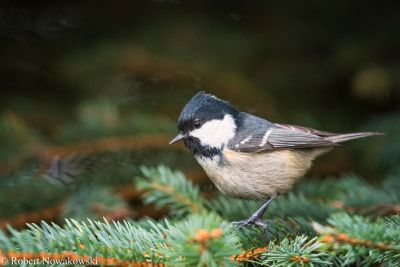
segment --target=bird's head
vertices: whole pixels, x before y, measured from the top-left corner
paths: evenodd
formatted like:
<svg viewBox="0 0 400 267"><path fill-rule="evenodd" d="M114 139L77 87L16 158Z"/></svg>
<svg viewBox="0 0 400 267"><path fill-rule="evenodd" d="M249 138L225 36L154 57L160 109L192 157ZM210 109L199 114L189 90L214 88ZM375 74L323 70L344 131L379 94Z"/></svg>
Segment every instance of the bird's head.
<svg viewBox="0 0 400 267"><path fill-rule="evenodd" d="M218 153L228 141L234 137L237 127L238 110L227 102L220 99L212 95L202 91L198 93L186 104L181 113L178 120L178 126L179 134L169 143L171 144L181 140L183 140L185 144L193 153L202 155L203 156L212 156Z"/></svg>

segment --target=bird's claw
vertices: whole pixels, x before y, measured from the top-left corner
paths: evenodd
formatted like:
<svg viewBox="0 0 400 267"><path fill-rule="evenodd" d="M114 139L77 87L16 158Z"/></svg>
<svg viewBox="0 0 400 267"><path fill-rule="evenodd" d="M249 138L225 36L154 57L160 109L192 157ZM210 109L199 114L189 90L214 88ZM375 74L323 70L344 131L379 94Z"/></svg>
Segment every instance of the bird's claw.
<svg viewBox="0 0 400 267"><path fill-rule="evenodd" d="M232 224L238 227L249 227L256 226L264 229L265 231L267 228L268 224L259 218L249 218L249 219L241 221L236 221L232 222Z"/></svg>

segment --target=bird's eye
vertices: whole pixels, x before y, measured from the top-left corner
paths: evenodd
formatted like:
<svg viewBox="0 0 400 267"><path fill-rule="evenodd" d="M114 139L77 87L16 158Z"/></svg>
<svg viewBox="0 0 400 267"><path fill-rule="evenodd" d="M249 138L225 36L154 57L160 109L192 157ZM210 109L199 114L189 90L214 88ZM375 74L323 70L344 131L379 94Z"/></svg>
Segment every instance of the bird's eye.
<svg viewBox="0 0 400 267"><path fill-rule="evenodd" d="M196 128L198 128L202 125L201 124L199 119L195 119L193 122L193 126Z"/></svg>

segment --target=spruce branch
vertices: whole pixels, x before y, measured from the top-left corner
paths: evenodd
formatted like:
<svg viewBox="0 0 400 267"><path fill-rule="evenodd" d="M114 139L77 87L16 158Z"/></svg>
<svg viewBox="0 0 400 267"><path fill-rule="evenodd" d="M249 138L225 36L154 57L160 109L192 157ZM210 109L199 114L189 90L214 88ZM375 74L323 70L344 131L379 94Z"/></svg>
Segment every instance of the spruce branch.
<svg viewBox="0 0 400 267"><path fill-rule="evenodd" d="M397 214L400 209L400 194L398 188L400 188L400 180L398 175L394 174L385 180L382 186L378 185L373 186L357 175L350 174L337 178L330 178L322 180L304 180L297 185L295 189L295 196L299 195L298 199L294 198L293 205L289 205L289 209L294 208L293 210L286 209L291 217L299 211L307 215L312 212L310 217L314 219L319 219L320 222L322 218L326 218L331 214L340 210L345 210L346 212L360 214L377 216ZM299 208L295 208L296 203L299 203ZM301 200L302 195L308 198ZM301 207L307 207L304 212ZM288 198L285 202L290 199L290 194ZM280 204L278 200L276 204Z"/></svg>
<svg viewBox="0 0 400 267"><path fill-rule="evenodd" d="M20 252L37 253L46 251L51 254L56 253L71 252L92 257L99 257L112 258L121 261L126 261L130 262L135 261L143 262L150 261L156 263L162 262L162 259L154 252L161 246L163 246L164 237L153 231L148 231L129 222L114 222L111 224L106 221L102 222L87 220L89 221L79 223L73 220L67 220L65 226L61 227L55 224L49 224L42 222L40 226L35 224L28 224L28 230L19 232L9 227L9 236L0 231L0 250L6 255L11 252Z"/></svg>
<svg viewBox="0 0 400 267"><path fill-rule="evenodd" d="M242 263L249 262L255 262L259 261L260 258L263 253L268 250L268 247L266 245L265 247L253 248L252 248L241 253L240 254L231 256L231 260L233 260L239 262L244 262Z"/></svg>
<svg viewBox="0 0 400 267"><path fill-rule="evenodd" d="M148 261L141 262L137 261L123 261L115 258L109 257L102 257L98 256L92 257L90 255L80 254L74 252L68 251L64 251L60 253L50 253L45 251L35 252L22 252L14 251L4 252L0 250L0 259L1 257L5 264L5 258L9 262L26 262L34 264L38 263L37 265L48 262L60 266L70 265L72 264L81 266L84 265L91 266L95 265L125 267L129 266L134 267L163 267L166 265L159 263L152 263ZM2 266L1 262L0 266Z"/></svg>
<svg viewBox="0 0 400 267"><path fill-rule="evenodd" d="M167 246L162 251L164 255L171 259L172 266L232 266L236 263L230 260L231 256L240 253L239 241L235 234L230 231L231 225L223 221L218 215L212 213L207 215L203 214L192 215L188 219L173 226L168 224L168 235L166 241Z"/></svg>
<svg viewBox="0 0 400 267"><path fill-rule="evenodd" d="M135 207L135 213L133 214L131 210L127 208L125 203L139 200L141 197L141 191L131 184L119 186L114 190L110 188L103 186L93 188L85 186L77 190L73 193L66 191L58 193L59 189L45 180L36 180L34 186L42 189L47 194L41 194L42 201L47 205L42 208L40 204L35 204L36 210L30 211L21 211L13 209L14 214L0 216L0 229L5 229L8 224L18 229L23 228L27 222L38 223L43 220L46 221L58 221L62 218L66 218L70 217L77 218L98 218L119 219L134 215L144 215L158 217L166 213L158 211L148 206L141 206ZM24 188L17 188L0 195L0 203L2 207L10 207L9 199L13 192L23 192L28 191L24 195L29 203L41 201L37 198L37 193L32 192L32 185L24 183ZM62 202L52 206L47 206L52 199L48 198L53 194L62 195L67 198ZM94 173L96 181L100 180L102 172ZM21 176L13 176L11 180L21 179ZM84 175L84 181L88 180L88 175ZM125 168L122 172L133 171ZM115 205L118 202L123 205ZM24 201L20 199L20 204Z"/></svg>
<svg viewBox="0 0 400 267"><path fill-rule="evenodd" d="M182 216L189 213L197 213L205 211L204 200L200 194L200 189L184 177L182 172L174 172L168 168L162 165L156 168L151 168L141 167L142 177L136 177L136 184L137 188L144 191L144 198L145 202L154 204L159 208L168 207L172 215L178 216Z"/></svg>
<svg viewBox="0 0 400 267"><path fill-rule="evenodd" d="M393 235L393 230L397 230L393 227L387 227L384 220L381 218L379 218L374 221L368 217L364 217L357 215L350 216L349 214L343 213L333 214L329 220L328 218L328 223L335 229L341 233L348 233L355 237L366 239L371 241L374 243L384 242L385 243L392 243L400 240L400 237ZM395 220L393 220L391 225L395 225Z"/></svg>
<svg viewBox="0 0 400 267"><path fill-rule="evenodd" d="M166 214L166 210L157 210L152 206L138 204L142 194L132 183L132 174L139 173L138 169L128 163L124 163L126 155L110 155L110 158L102 159L103 168L94 168L77 176L68 184L55 183L53 178L39 179L36 175L36 170L22 171L0 178L0 229L4 229L7 223L18 229L24 227L26 222L38 223L42 220L59 222L63 218L78 216L82 218L90 217L100 219L104 217L111 219L120 219L132 215L137 216L142 215L158 218ZM126 203L133 203L134 206L127 209L123 207L118 207L113 204L117 198ZM197 172L188 170L190 177L199 177ZM10 199L19 194L19 201L10 203ZM106 195L103 190L109 191ZM99 185L93 188L93 184Z"/></svg>
<svg viewBox="0 0 400 267"><path fill-rule="evenodd" d="M330 214L336 210L333 206L326 203L320 200L313 200L308 199L302 194L289 193L287 196L280 198L273 202L268 212L271 217L301 217L307 219L312 219L320 221L324 221L328 218Z"/></svg>
<svg viewBox="0 0 400 267"><path fill-rule="evenodd" d="M46 256L54 258L97 259L105 265L120 265L137 264L134 266L146 266L145 264L165 264L170 266L183 265L230 266L236 263L229 258L240 253L240 244L238 238L231 230L231 226L222 220L218 215L205 213L190 216L184 220L173 224L167 220L163 223L148 222L148 227L144 228L129 221L117 222L103 222L88 220L84 222L80 222L73 220L66 220L66 224L62 227L55 224L48 224L44 222L39 225L29 224L27 230L19 231L9 228L7 233L0 231L0 248L1 254L7 257L20 257L34 258L38 256Z"/></svg>
<svg viewBox="0 0 400 267"><path fill-rule="evenodd" d="M330 245L330 249L335 251L339 261L343 264L349 264L361 261L365 265L370 265L374 263L378 263L383 261L386 263L400 263L400 239L399 235L400 221L396 216L389 218L386 222L380 218L373 222L370 218L355 215L351 216L345 213L339 213L332 216L328 221L331 226L324 226L314 223L314 228L321 236L321 241Z"/></svg>
<svg viewBox="0 0 400 267"><path fill-rule="evenodd" d="M316 266L328 266L332 264L329 259L329 254L320 249L325 245L322 243L317 241L317 238L315 237L311 239L305 236L298 236L293 240L285 239L278 244L271 242L268 247L268 250L265 251L262 256L262 264L270 266Z"/></svg>
<svg viewBox="0 0 400 267"><path fill-rule="evenodd" d="M274 201L269 208L267 214L265 214L271 218L282 217L296 217L309 218L320 221L326 220L332 212L338 210L332 205L319 200L310 200L300 193L288 193L290 194L281 196ZM211 200L206 203L208 209L216 211L224 217L230 220L236 220L248 216L249 212L257 210L261 204L259 201L250 201L237 199L233 199L224 195L220 195L216 198Z"/></svg>
<svg viewBox="0 0 400 267"><path fill-rule="evenodd" d="M268 246L271 241L279 242L287 238L290 239L294 239L298 236L303 235L311 237L314 237L316 234L307 220L300 218L288 218L284 220L277 218L276 219L267 221L268 227L266 231L264 229L256 228L233 228L233 230L238 237L242 245L243 249L247 250L251 250L257 248Z"/></svg>
<svg viewBox="0 0 400 267"><path fill-rule="evenodd" d="M400 215L396 215L388 218L385 222L386 230L391 233L392 233L395 238L394 243L396 244L394 249L390 251L390 250L385 253L384 260L389 263L393 265L393 266L400 265Z"/></svg>
<svg viewBox="0 0 400 267"><path fill-rule="evenodd" d="M400 203L400 193L390 190L386 190L380 187L376 188L365 182L355 187L348 187L353 189L349 192L342 198L344 205L348 211L356 212L360 214L372 214L377 211L377 207L385 205L395 206Z"/></svg>
<svg viewBox="0 0 400 267"><path fill-rule="evenodd" d="M250 212L257 210L262 203L259 201L251 201L239 199L233 199L225 195L218 194L216 198L207 201L205 204L208 210L212 210L216 212L228 220L236 220L244 218L249 215Z"/></svg>
<svg viewBox="0 0 400 267"><path fill-rule="evenodd" d="M311 239L305 236L298 236L293 240L285 239L278 244L271 242L267 251L263 253L263 257L262 264L276 266L328 266L332 264L329 260L329 254L320 249L325 245L322 243L318 242L316 237Z"/></svg>

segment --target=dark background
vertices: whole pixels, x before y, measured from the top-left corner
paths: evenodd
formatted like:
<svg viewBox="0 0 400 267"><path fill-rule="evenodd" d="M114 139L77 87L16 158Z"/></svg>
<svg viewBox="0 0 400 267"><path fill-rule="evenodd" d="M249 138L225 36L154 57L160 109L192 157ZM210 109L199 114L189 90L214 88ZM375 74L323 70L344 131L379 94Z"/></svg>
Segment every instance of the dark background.
<svg viewBox="0 0 400 267"><path fill-rule="evenodd" d="M67 183L83 173L96 175L92 167L104 174L111 164L115 169L115 151L125 150L120 157L133 166L163 164L186 171L208 183L202 172L190 155L174 147L168 147L167 142L176 132L176 119L183 105L201 88L231 102L242 110L256 114L277 122L298 124L336 132L367 130L383 131L387 135L350 142L346 148L339 148L320 159L308 176L324 177L354 172L376 183L389 174L398 172L400 159L400 75L400 5L398 1L303 1L1 1L0 6L0 112L1 116L0 133L0 174L4 176L5 192L23 192L15 184L15 177L34 177L35 183L42 178L60 180ZM101 138L125 136L150 136L150 145L159 135L163 135L161 144L148 150L148 145L132 147L122 139L118 145L98 149L93 142ZM119 177L114 169L104 180L113 181ZM113 158L113 163L96 154L98 150ZM91 150L78 145L85 142ZM132 173L126 172L122 176L132 177ZM22 209L35 209L33 204Z"/></svg>

